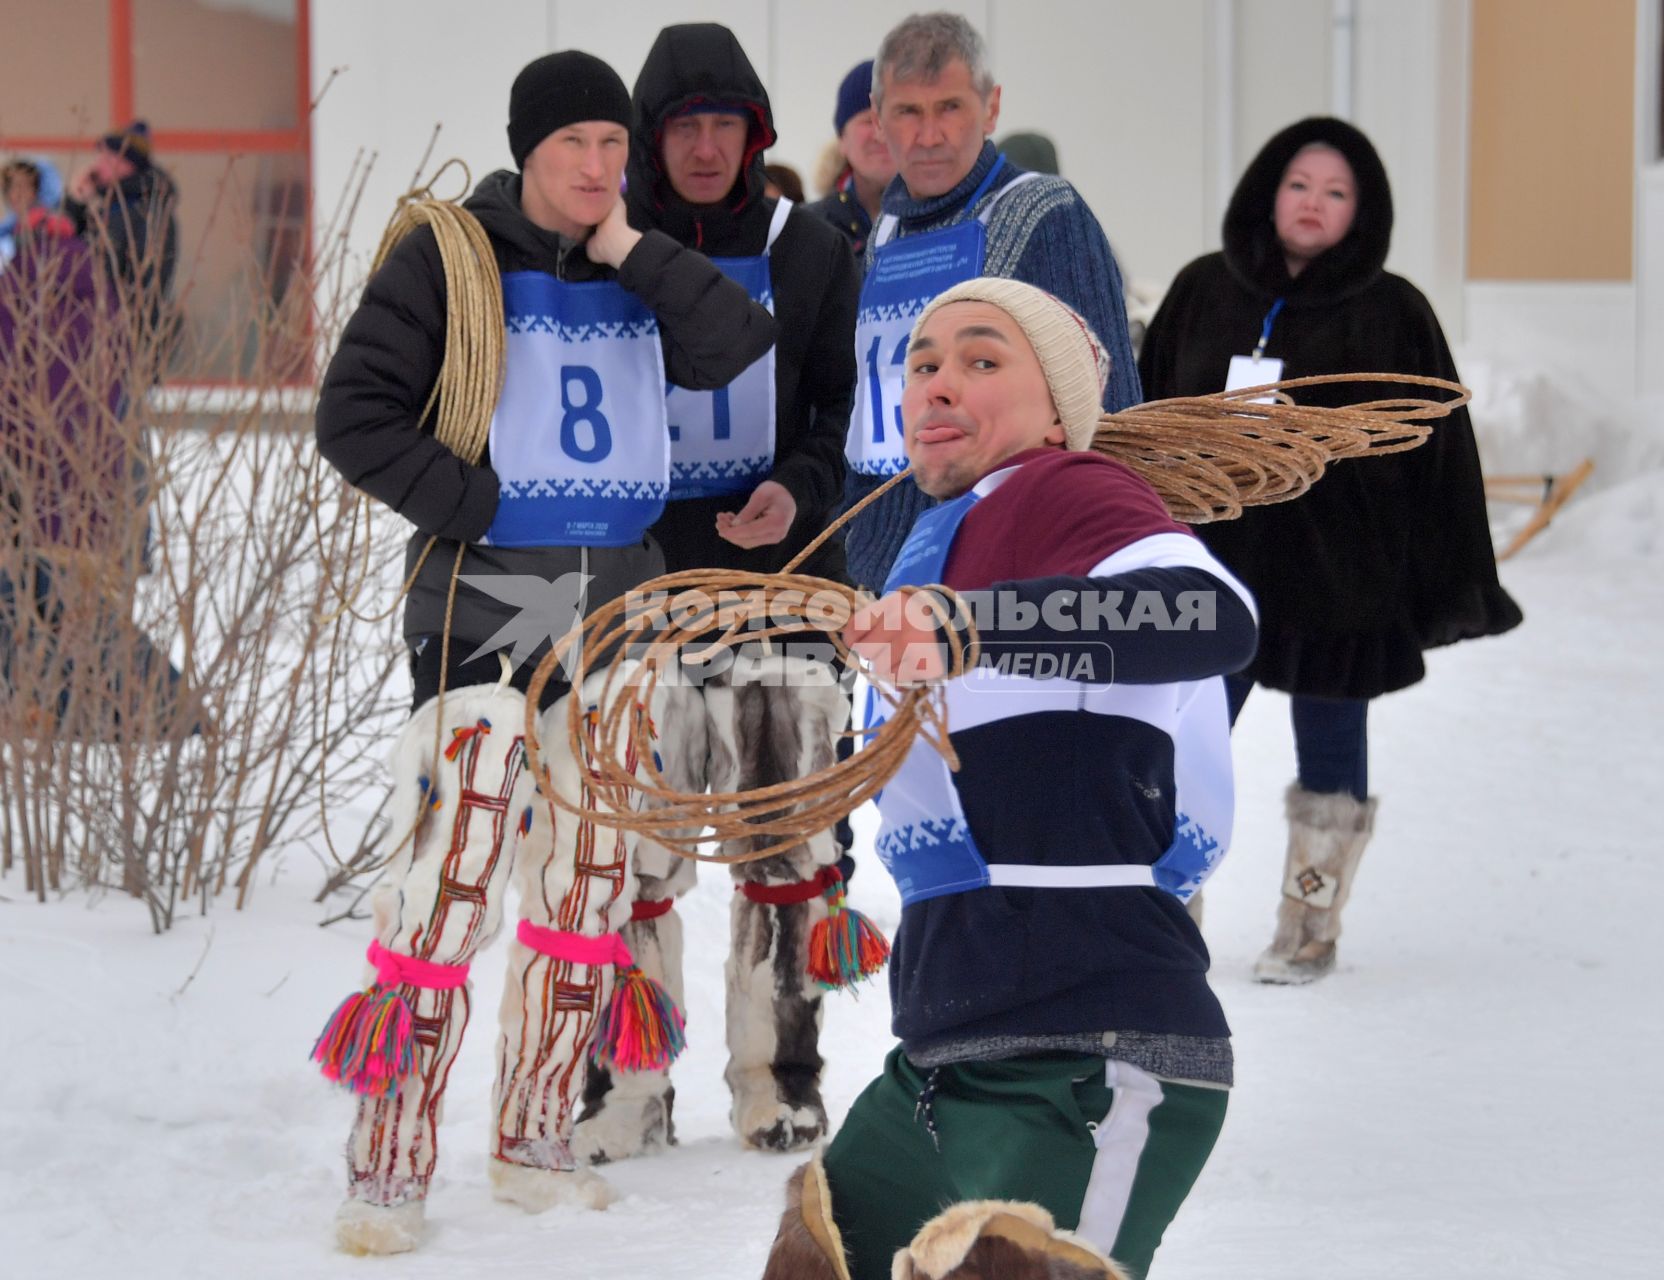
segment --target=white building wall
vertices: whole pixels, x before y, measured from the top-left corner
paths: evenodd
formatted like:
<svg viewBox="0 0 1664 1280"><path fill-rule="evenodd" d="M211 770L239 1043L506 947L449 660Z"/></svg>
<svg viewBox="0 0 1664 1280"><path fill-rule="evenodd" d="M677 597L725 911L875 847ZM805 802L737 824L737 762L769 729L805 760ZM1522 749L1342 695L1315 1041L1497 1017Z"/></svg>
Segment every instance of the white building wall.
<svg viewBox="0 0 1664 1280"><path fill-rule="evenodd" d="M1055 140L1063 173L1077 186L1103 225L1127 278L1163 286L1185 263L1205 249L1217 229L1207 223L1207 91L1202 69L1209 51L1205 0L1175 0L1160 4L1087 0L993 0L991 56L995 73L1004 86L999 133L1037 129Z"/></svg>
<svg viewBox="0 0 1664 1280"><path fill-rule="evenodd" d="M366 266L399 195L409 189L437 124L443 125L426 170L453 156L463 158L475 177L511 163L506 135L508 89L519 67L549 47L547 0L491 0L487 22L480 6L448 0L315 0L311 18L313 98L322 92L313 120L313 171L316 217L325 229L352 177L355 163L374 162L352 228L351 244ZM461 188L454 170L441 181L439 194L450 197Z"/></svg>

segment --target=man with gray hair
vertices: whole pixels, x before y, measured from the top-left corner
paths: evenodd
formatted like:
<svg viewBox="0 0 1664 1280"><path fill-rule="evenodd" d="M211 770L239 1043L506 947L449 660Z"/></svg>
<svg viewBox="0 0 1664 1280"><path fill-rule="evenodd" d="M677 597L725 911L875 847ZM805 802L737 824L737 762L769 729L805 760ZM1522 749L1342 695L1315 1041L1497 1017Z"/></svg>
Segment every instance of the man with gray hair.
<svg viewBox="0 0 1664 1280"><path fill-rule="evenodd" d="M954 13L909 15L883 38L875 62L871 93L879 127L899 170L884 196L881 218L869 239L856 336L860 384L846 451L851 466L845 497L851 505L907 465L900 426L900 397L909 328L930 299L955 283L977 276L1009 277L1040 287L1074 307L1103 339L1112 370L1102 407L1119 410L1142 399L1129 339L1120 272L1102 228L1074 187L1063 178L1024 172L1004 158L990 141L1000 114L1001 91L987 65L984 40L969 22ZM859 584L875 591L882 586L901 543L930 499L909 479L868 508L847 529L849 571Z"/></svg>

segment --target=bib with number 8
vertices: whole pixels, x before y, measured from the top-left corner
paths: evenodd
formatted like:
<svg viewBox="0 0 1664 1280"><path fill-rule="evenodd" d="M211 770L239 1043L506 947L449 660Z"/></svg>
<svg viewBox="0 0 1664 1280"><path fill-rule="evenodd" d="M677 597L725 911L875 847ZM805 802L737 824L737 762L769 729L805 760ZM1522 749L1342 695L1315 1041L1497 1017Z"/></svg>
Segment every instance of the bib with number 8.
<svg viewBox="0 0 1664 1280"><path fill-rule="evenodd" d="M484 542L507 547L573 545L620 546L636 544L662 511L669 487L669 446L663 359L656 318L639 300L612 281L567 283L541 272L514 272L503 276L507 334L505 382L490 428L490 460L501 482L499 507Z"/></svg>

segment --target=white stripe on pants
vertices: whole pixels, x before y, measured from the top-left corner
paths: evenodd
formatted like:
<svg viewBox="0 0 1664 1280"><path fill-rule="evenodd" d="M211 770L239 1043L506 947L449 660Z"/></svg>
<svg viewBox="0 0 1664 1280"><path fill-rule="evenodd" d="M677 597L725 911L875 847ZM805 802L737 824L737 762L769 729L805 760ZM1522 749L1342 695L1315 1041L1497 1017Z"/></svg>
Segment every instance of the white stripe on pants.
<svg viewBox="0 0 1664 1280"><path fill-rule="evenodd" d="M1150 1136L1150 1115L1163 1100L1161 1081L1128 1063L1109 1059L1106 1064L1106 1084L1113 1092L1110 1110L1093 1132L1097 1151L1081 1208L1078 1233L1108 1254L1112 1248L1126 1214L1140 1162Z"/></svg>

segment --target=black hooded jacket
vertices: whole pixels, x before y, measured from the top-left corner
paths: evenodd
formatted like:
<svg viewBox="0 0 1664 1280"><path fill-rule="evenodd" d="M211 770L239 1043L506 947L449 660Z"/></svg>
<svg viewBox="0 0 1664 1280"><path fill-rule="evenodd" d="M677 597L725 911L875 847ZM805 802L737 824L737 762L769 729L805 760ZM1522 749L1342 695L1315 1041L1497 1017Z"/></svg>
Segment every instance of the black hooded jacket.
<svg viewBox="0 0 1664 1280"><path fill-rule="evenodd" d="M1430 441L1408 453L1338 462L1307 494L1293 501L1251 508L1238 520L1200 526L1202 539L1254 592L1261 607L1260 652L1244 675L1287 692L1333 697L1371 697L1416 683L1425 673L1421 652L1431 647L1507 631L1522 620L1519 609L1498 583L1476 447L1465 409L1435 423ZM1264 354L1284 360L1282 377L1377 371L1459 378L1446 341L1429 302L1408 280L1384 270L1393 222L1390 186L1378 155L1364 134L1340 120L1312 117L1273 136L1248 167L1230 202L1223 225L1223 251L1198 258L1179 273L1146 334L1139 362L1144 391L1152 399L1223 390L1230 358L1251 353L1274 301L1284 299ZM1356 215L1346 237L1291 279L1272 219L1275 196L1289 160L1313 141L1336 147L1351 164L1357 191ZM1337 405L1415 393L1400 387L1360 383L1308 393L1310 403Z"/></svg>
<svg viewBox="0 0 1664 1280"><path fill-rule="evenodd" d="M660 571L659 553L650 538L637 548L503 548L474 545L490 527L498 505L499 483L488 456L471 466L433 438L434 415L421 416L444 358L447 288L437 240L425 226L406 237L371 278L325 374L315 417L319 451L350 483L408 519L417 529L410 543L411 563L432 534L440 539L412 588L405 611L405 635L412 640L441 631L457 542L467 544L460 571L464 574L535 575L551 582L580 568L592 576L585 603L592 609ZM591 261L580 244L533 224L520 208L521 175L500 170L484 178L464 204L487 230L500 272L539 271L570 282L613 279L641 300L658 318L668 380L701 391L724 385L769 348L777 329L773 318L701 255L688 252L665 235L647 232L617 270ZM472 588L459 588L452 623L453 652L463 658L518 614L518 608ZM526 678L536 662L528 659L516 676Z"/></svg>
<svg viewBox="0 0 1664 1280"><path fill-rule="evenodd" d="M776 437L772 479L786 488L797 502L796 517L784 540L774 545L743 550L717 536L716 513L742 509L749 494L672 501L653 530L671 571L716 566L764 573L777 570L832 521L842 500L845 470L844 447L856 384L854 326L860 280L846 240L801 205L792 210L770 254L770 274L779 331L775 351ZM764 196L763 152L776 139L768 95L733 33L717 23L667 26L655 41L634 87L628 204L632 226L661 230L685 245L716 257L752 257L762 254L777 201ZM661 133L668 119L698 101L741 105L752 118L747 154L729 198L716 206L693 206L676 195L662 169ZM818 550L801 571L842 581L845 575L841 536Z"/></svg>

